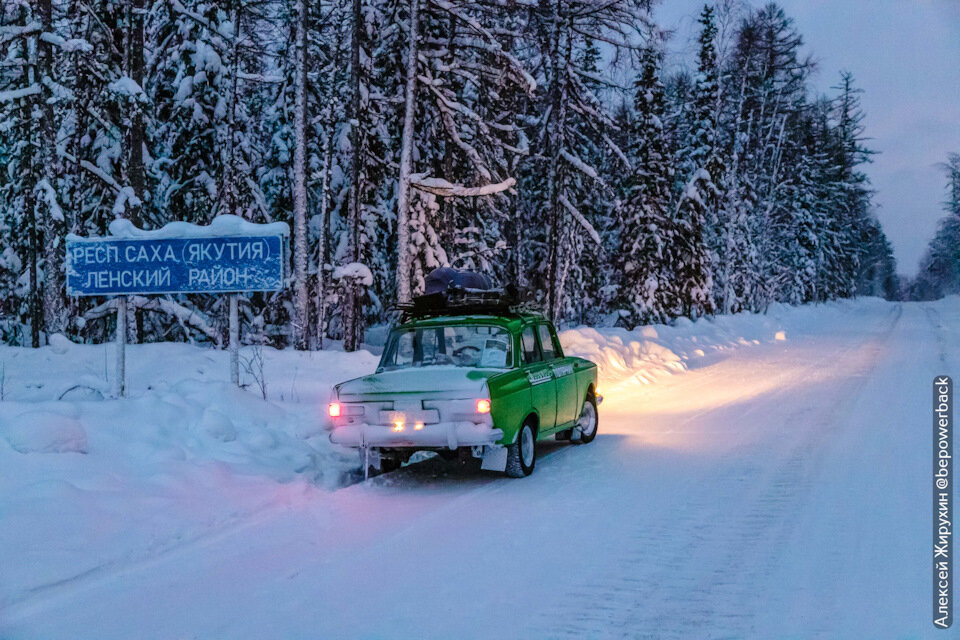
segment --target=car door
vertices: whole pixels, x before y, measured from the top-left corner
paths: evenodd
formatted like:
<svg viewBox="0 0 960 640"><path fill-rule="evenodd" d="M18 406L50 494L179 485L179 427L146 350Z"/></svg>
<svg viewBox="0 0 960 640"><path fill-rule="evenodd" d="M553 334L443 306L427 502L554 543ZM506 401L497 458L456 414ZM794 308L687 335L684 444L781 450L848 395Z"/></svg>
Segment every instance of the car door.
<svg viewBox="0 0 960 640"><path fill-rule="evenodd" d="M538 324L538 331L543 359L550 366L555 380L557 399L557 425L561 426L570 423L578 418L578 396L577 383L572 362L564 357L554 327L548 323Z"/></svg>
<svg viewBox="0 0 960 640"><path fill-rule="evenodd" d="M525 372L531 388L531 398L533 406L539 414L540 424L540 433L545 434L554 430L556 425L556 385L554 380L551 366L544 362L537 333L536 325L528 325L521 331L521 353Z"/></svg>

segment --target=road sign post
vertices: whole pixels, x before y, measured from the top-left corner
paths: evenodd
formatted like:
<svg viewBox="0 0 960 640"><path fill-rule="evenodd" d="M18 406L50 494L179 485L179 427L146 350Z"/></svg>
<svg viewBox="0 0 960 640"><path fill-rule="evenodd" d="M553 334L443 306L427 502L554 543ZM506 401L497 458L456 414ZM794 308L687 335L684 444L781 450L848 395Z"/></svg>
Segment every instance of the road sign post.
<svg viewBox="0 0 960 640"><path fill-rule="evenodd" d="M115 392L117 396L125 395L125 361L127 296L198 293L229 294L229 341L231 382L239 384L239 292L271 292L283 289L286 281L289 227L283 223L257 225L233 216L220 216L207 227L178 222L156 231L142 231L122 220L111 224L112 237L94 238L68 237L66 245L67 293L71 296L117 296L117 350Z"/></svg>
<svg viewBox="0 0 960 640"><path fill-rule="evenodd" d="M230 368L231 382L239 387L239 339L238 294L231 294L229 297L229 336Z"/></svg>
<svg viewBox="0 0 960 640"><path fill-rule="evenodd" d="M126 296L119 296L117 299L117 307L116 330L115 336L116 344L116 367L114 384L116 397L123 397L125 394L125 361L127 337L127 300Z"/></svg>

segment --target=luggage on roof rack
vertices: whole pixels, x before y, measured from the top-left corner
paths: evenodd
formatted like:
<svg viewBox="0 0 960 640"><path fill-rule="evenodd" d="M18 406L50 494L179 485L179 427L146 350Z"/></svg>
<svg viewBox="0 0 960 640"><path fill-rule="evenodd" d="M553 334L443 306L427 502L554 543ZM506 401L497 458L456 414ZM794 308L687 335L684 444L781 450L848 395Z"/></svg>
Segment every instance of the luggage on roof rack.
<svg viewBox="0 0 960 640"><path fill-rule="evenodd" d="M424 295L443 293L453 290L489 291L495 289L495 284L489 276L477 272L446 267L442 267L433 270L424 278L425 290Z"/></svg>
<svg viewBox="0 0 960 640"><path fill-rule="evenodd" d="M485 314L501 314L510 313L517 300L515 289L509 285L505 288L496 288L491 277L475 272L444 267L433 270L425 279L425 294L414 297L410 303L399 303L394 307L402 312L402 322L412 318L450 315Z"/></svg>

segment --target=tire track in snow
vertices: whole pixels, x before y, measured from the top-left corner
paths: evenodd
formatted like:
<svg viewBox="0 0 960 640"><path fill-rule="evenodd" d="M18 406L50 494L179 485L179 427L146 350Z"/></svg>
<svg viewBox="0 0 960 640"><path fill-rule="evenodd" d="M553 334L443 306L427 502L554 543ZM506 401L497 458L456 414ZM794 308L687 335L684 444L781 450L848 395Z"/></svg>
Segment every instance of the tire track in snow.
<svg viewBox="0 0 960 640"><path fill-rule="evenodd" d="M830 404L818 407L803 405L783 416L789 441L782 464L769 464L764 468L749 464L751 444L741 446L728 454L735 462L718 475L708 471L687 485L682 509L670 511L652 527L640 517L636 521L619 563L558 598L559 606L545 611L536 622L536 630L549 629L549 637L674 638L724 638L757 635L753 623L753 609L766 605L761 587L777 566L777 550L784 548L819 465L821 452L831 441L831 429L838 419L852 411L852 398L857 397L878 365L903 311L899 306L880 331L838 353L832 353L803 368L812 373L832 364L838 373L857 378L853 386L834 390ZM739 415L740 419L769 406L791 406L785 397L795 390L788 388L772 393L762 405L751 403ZM678 530L685 539L662 556L650 553L677 537ZM819 631L827 635L834 612L826 608L819 620ZM729 408L726 404L693 415L684 423L703 420L708 415ZM704 482L720 488L720 493L697 491ZM790 425L809 425L806 429L789 429ZM589 607L572 607L571 603L590 603ZM844 371L853 360L852 371ZM694 573L684 569L697 567Z"/></svg>
<svg viewBox="0 0 960 640"><path fill-rule="evenodd" d="M929 305L923 305L922 307L925 313L927 321L930 323L935 333L939 354L939 360L943 365L947 365L947 354L946 341L939 311Z"/></svg>

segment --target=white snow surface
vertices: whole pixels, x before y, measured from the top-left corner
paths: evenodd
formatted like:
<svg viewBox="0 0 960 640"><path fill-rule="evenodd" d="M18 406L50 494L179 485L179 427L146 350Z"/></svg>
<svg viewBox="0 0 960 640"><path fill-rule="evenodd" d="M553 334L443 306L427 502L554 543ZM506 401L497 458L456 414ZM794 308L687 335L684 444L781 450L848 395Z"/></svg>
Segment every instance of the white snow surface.
<svg viewBox="0 0 960 640"><path fill-rule="evenodd" d="M577 328L560 333L566 351L595 359L601 368L600 432L590 446L542 442L535 474L521 481L433 459L357 484L355 453L329 444L322 416L332 383L374 371L373 353L264 351L269 398L227 384L228 353L184 344L131 345L127 357L129 398L107 400L114 347L65 344L62 335L40 350L0 347L0 638L315 638L946 637L931 626L930 522L931 383L935 374L956 373L960 351L960 297L932 303L890 303L869 299L732 316L633 330Z"/></svg>
<svg viewBox="0 0 960 640"><path fill-rule="evenodd" d="M209 225L199 225L182 221L171 222L158 229L146 230L138 228L129 219L119 218L110 223L109 228L111 237L135 239L201 238L228 236L253 236L276 235L289 236L289 227L286 223L278 222L263 224L250 222L238 216L226 214L215 217ZM83 239L70 233L68 239Z"/></svg>

